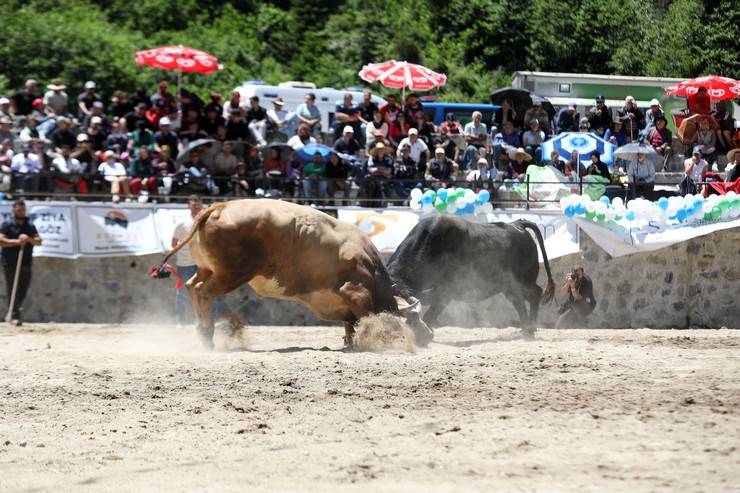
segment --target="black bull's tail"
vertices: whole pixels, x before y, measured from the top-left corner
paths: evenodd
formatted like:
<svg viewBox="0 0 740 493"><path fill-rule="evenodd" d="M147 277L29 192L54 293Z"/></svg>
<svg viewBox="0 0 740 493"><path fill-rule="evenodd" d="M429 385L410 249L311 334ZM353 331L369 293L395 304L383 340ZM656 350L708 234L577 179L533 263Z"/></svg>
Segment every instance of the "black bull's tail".
<svg viewBox="0 0 740 493"><path fill-rule="evenodd" d="M548 279L547 286L542 295L541 302L543 304L549 303L554 298L555 284L552 277L548 259L544 244L544 241L541 233L537 225L530 221L524 220L519 220L518 223L522 228L531 230L534 233L541 250Z"/></svg>
<svg viewBox="0 0 740 493"><path fill-rule="evenodd" d="M177 246L167 253L163 259L156 268L155 277L169 277L169 272L165 266L166 262L175 254L192 240L197 232L210 216L214 212L222 208L221 204L212 204L211 206L199 213L199 214L195 219L192 227L189 233L182 241L178 242Z"/></svg>

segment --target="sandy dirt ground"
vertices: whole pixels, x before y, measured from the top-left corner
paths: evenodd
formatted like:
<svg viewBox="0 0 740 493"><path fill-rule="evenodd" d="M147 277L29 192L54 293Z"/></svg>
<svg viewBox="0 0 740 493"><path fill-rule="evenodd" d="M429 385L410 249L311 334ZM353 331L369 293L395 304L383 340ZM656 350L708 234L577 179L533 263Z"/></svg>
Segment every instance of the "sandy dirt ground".
<svg viewBox="0 0 740 493"><path fill-rule="evenodd" d="M541 330L534 341L521 340L516 329L438 329L433 345L412 355L342 352L340 327L252 327L248 351L202 352L193 332L169 327L101 325L27 325L21 328L0 327L0 491L410 491L513 491L522 492L623 491L740 492L740 332L724 330L708 331L569 331Z"/></svg>

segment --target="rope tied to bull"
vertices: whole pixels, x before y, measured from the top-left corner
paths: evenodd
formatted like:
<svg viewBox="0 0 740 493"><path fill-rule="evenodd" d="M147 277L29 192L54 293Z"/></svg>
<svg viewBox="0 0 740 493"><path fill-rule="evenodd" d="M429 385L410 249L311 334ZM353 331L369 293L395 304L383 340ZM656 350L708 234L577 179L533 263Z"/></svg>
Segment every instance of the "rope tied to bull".
<svg viewBox="0 0 740 493"><path fill-rule="evenodd" d="M176 278L176 282L175 288L179 290L183 287L184 283L182 278L175 267L168 263L164 263L158 266L153 266L150 271L151 277L155 279L164 279L168 278L172 275Z"/></svg>

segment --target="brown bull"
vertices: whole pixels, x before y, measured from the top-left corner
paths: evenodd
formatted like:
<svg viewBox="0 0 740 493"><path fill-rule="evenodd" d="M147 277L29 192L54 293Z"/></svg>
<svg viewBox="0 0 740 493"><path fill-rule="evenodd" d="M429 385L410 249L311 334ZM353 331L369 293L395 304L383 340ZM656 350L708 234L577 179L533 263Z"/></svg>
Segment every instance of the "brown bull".
<svg viewBox="0 0 740 493"><path fill-rule="evenodd" d="M290 300L303 304L321 319L344 321L345 344L352 344L355 322L368 314L384 312L404 313L410 321L419 344L427 344L431 339L431 332L420 320L413 306L405 303L399 308L389 276L376 249L367 236L356 226L342 222L314 209L282 201L262 199L232 201L213 204L198 215L188 236L166 255L163 264L184 245L190 243L190 250L198 268L196 274L186 282L198 322L198 332L205 345L211 348L214 326L211 310L213 299L248 283L260 297Z"/></svg>

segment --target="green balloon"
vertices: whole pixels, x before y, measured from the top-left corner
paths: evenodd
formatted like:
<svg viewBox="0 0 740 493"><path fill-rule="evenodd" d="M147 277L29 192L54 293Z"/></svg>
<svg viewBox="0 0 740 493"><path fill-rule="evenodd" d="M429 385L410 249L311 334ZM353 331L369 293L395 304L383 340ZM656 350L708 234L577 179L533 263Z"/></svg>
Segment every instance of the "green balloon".
<svg viewBox="0 0 740 493"><path fill-rule="evenodd" d="M706 212L705 214L704 212L703 219L704 221L708 221L712 219L712 215L711 212Z"/></svg>
<svg viewBox="0 0 740 493"><path fill-rule="evenodd" d="M721 211L723 211L727 210L730 206L729 202L725 200L718 203L718 206Z"/></svg>
<svg viewBox="0 0 740 493"><path fill-rule="evenodd" d="M717 206L713 207L711 211L712 219L719 219L722 214L722 210L718 207Z"/></svg>
<svg viewBox="0 0 740 493"><path fill-rule="evenodd" d="M435 209L439 212L444 212L447 208L447 204L439 198L437 198L434 203L434 205Z"/></svg>
<svg viewBox="0 0 740 493"><path fill-rule="evenodd" d="M454 204L457 200L457 196L454 194L449 194L447 200L447 204Z"/></svg>
<svg viewBox="0 0 740 493"><path fill-rule="evenodd" d="M585 217L588 220L593 220L596 215L595 212L589 211L587 211Z"/></svg>
<svg viewBox="0 0 740 493"><path fill-rule="evenodd" d="M622 218L622 216L618 215L617 215L614 217L614 221L620 221Z"/></svg>
<svg viewBox="0 0 740 493"><path fill-rule="evenodd" d="M604 222L605 220L605 214L597 213L595 217L598 222Z"/></svg>

